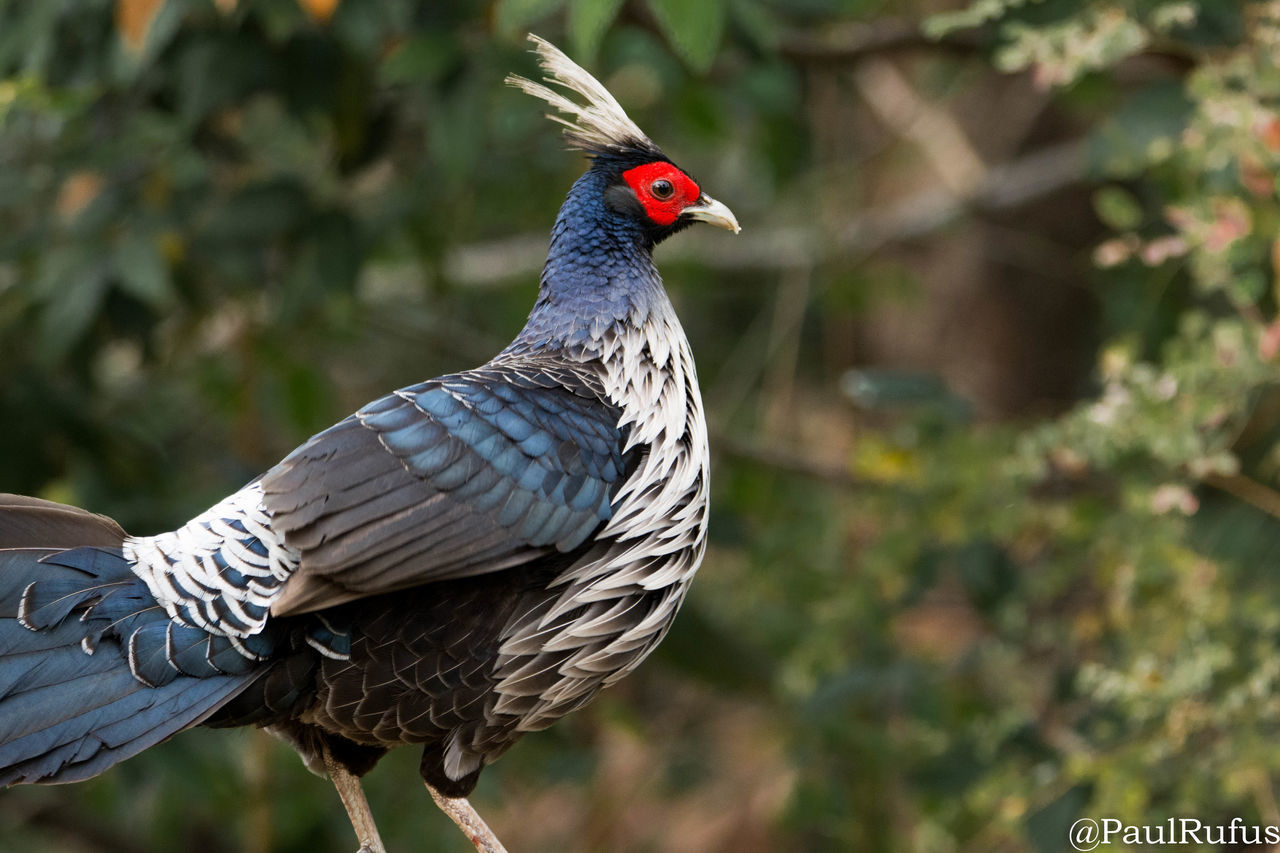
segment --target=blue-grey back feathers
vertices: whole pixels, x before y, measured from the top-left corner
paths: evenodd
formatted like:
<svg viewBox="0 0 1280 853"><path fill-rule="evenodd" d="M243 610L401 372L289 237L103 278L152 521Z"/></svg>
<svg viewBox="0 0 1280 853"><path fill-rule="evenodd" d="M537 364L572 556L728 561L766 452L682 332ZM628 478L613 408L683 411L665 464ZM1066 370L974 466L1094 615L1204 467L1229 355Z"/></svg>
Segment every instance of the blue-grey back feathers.
<svg viewBox="0 0 1280 853"><path fill-rule="evenodd" d="M262 479L263 504L273 515L273 529L301 554L300 568L271 609L278 614L310 611L362 596L397 590L430 581L502 570L551 550L570 552L610 518L612 497L625 475L625 430L618 430L620 412L604 400L596 378L561 364L539 370L536 364L507 365L496 361L485 367L411 386L379 400L302 446Z"/></svg>

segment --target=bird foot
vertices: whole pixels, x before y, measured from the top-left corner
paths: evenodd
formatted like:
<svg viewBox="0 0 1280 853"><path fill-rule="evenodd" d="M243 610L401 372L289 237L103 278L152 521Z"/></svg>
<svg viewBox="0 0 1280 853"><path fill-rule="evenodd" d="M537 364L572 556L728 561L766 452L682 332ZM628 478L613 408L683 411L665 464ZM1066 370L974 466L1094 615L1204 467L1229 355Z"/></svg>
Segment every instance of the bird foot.
<svg viewBox="0 0 1280 853"><path fill-rule="evenodd" d="M357 853L386 853L378 832L358 777L353 774L340 762L335 759L327 743L321 742L321 752L325 767L347 813L358 841L361 845Z"/></svg>
<svg viewBox="0 0 1280 853"><path fill-rule="evenodd" d="M445 796L427 782L426 787L439 808L454 821L479 853L507 853L506 849L465 797L453 798Z"/></svg>

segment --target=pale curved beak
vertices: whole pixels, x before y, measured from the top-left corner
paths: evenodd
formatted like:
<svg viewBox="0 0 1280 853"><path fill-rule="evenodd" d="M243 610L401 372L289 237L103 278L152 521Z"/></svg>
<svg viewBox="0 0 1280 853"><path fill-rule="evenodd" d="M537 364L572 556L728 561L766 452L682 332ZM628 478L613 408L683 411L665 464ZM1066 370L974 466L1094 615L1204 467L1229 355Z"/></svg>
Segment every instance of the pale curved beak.
<svg viewBox="0 0 1280 853"><path fill-rule="evenodd" d="M703 193L697 203L683 209L681 215L729 230L736 234L741 230L737 220L733 213L727 206Z"/></svg>

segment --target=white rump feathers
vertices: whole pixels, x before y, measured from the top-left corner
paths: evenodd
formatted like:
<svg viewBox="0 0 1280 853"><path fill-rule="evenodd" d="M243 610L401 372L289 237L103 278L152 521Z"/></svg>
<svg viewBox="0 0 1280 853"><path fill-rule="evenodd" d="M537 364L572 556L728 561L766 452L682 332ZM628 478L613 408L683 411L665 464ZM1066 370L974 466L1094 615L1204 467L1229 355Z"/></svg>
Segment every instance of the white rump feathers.
<svg viewBox="0 0 1280 853"><path fill-rule="evenodd" d="M535 44L540 66L547 73L546 82L557 84L582 96L588 103L580 105L547 86L516 75L508 75L506 82L546 102L570 118L553 115L547 116L567 127L566 138L572 146L589 152L602 154L640 148L661 156L660 150L626 114L622 107L603 85L551 43L531 33L527 38Z"/></svg>

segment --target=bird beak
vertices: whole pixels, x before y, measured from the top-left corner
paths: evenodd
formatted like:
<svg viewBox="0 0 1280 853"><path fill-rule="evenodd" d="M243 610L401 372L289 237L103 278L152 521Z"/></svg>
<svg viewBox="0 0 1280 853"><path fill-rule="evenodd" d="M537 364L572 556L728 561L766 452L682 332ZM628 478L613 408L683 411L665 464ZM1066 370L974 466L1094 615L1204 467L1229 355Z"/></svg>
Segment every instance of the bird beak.
<svg viewBox="0 0 1280 853"><path fill-rule="evenodd" d="M681 215L705 222L731 231L736 234L741 230L735 216L727 206L703 193L694 205L684 208Z"/></svg>

